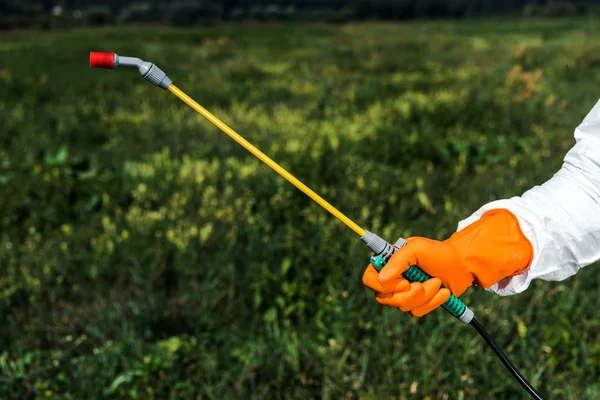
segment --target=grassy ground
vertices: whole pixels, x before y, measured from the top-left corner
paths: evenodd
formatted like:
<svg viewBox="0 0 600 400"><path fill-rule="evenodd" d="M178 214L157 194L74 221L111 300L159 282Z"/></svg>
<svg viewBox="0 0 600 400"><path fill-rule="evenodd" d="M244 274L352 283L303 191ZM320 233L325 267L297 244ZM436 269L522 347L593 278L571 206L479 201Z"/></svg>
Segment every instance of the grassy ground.
<svg viewBox="0 0 600 400"><path fill-rule="evenodd" d="M298 398L347 399L505 399L524 398L523 393L477 334L439 310L419 320L378 305L360 282L369 254L352 233L174 97L142 81L134 71L91 70L88 66L88 51L114 51L151 60L167 71L176 84L363 226L393 241L398 235L446 238L455 230L457 222L488 201L515 195L551 177L574 142L573 130L600 97L600 24L593 20L531 22L505 21L387 24L216 27L203 29L127 28L38 34L22 32L2 35L0 49L0 398L119 399L294 399ZM600 324L597 265L562 283L535 282L525 294L502 298L472 288L463 297L532 383L551 399L592 399L600 397Z"/></svg>

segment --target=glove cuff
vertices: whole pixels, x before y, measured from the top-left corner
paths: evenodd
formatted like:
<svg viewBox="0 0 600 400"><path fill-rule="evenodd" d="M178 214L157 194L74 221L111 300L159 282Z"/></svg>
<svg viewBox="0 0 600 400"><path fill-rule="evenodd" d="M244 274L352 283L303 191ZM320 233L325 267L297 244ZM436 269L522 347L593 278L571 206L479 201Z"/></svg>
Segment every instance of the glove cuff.
<svg viewBox="0 0 600 400"><path fill-rule="evenodd" d="M446 242L450 244L456 249L463 267L473 275L475 284L482 287L488 288L505 278L511 277L520 273L530 266L533 259L533 247L522 231L517 218L513 213L506 209L496 209L485 212L480 219L462 230L453 234Z"/></svg>

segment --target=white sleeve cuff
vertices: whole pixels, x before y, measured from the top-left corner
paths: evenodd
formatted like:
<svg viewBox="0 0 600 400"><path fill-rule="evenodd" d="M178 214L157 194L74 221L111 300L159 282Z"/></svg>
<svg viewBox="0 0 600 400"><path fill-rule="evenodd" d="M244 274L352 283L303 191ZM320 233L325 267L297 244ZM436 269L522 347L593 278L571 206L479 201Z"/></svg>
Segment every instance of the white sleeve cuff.
<svg viewBox="0 0 600 400"><path fill-rule="evenodd" d="M582 268L600 259L600 145L583 140L577 143L568 153L562 168L548 181L527 191L521 196L496 201L486 204L458 225L458 231L476 221L488 210L504 208L512 212L517 218L524 234L532 244L534 256L531 265L526 270L515 276L504 279L486 290L501 296L517 294L527 289L534 278L549 281L562 281L575 274Z"/></svg>

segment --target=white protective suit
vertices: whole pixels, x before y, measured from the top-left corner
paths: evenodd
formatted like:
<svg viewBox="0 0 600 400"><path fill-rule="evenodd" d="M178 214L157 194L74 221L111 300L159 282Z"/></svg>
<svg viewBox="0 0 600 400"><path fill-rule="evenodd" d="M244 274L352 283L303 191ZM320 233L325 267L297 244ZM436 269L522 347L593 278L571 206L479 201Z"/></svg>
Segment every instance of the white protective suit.
<svg viewBox="0 0 600 400"><path fill-rule="evenodd" d="M491 202L483 206L469 217L458 224L459 231L480 218L483 213L491 209L504 208L509 210L517 217L523 232L533 246L534 256L530 267L518 275L504 279L487 290L501 296L520 293L527 289L534 278L549 281L561 281L575 274L582 268L600 259L600 100L576 129L574 135L576 143L566 155L561 169L548 181L527 191L521 196Z"/></svg>

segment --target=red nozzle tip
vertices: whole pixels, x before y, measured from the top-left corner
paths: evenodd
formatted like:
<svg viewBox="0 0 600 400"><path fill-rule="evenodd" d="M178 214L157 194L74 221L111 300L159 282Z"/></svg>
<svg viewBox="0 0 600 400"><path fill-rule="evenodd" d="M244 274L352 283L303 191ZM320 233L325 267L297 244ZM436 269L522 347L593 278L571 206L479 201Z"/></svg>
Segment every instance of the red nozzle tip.
<svg viewBox="0 0 600 400"><path fill-rule="evenodd" d="M114 58L115 52L90 52L90 67L99 68L114 69Z"/></svg>

